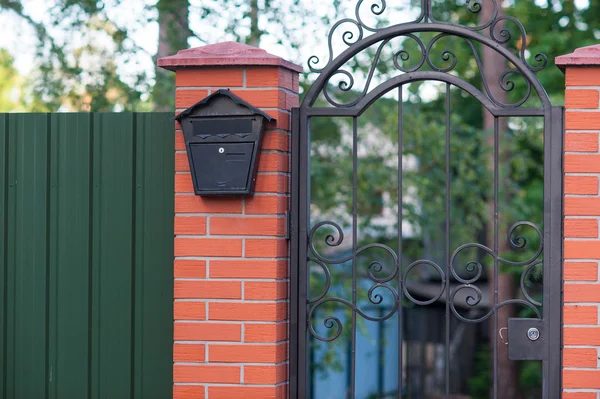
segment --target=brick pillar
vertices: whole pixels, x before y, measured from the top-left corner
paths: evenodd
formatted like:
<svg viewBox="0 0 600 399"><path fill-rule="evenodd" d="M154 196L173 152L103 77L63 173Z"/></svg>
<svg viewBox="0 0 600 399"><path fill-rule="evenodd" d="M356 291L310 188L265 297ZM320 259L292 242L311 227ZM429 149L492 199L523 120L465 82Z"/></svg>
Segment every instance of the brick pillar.
<svg viewBox="0 0 600 399"><path fill-rule="evenodd" d="M194 195L181 126L176 126L175 202L174 319L174 386L173 395L175 399L222 398L286 398L288 374L288 283L289 257L285 231L286 227L285 212L289 209L290 109L298 105L298 75L300 67L255 47L228 42L181 51L176 55L160 59L157 65L176 72L176 105L178 113L218 89L225 88L274 117L275 121L269 124L262 146L255 195L248 197L221 197L205 198Z"/></svg>
<svg viewBox="0 0 600 399"><path fill-rule="evenodd" d="M565 146L564 164L565 170L564 193L564 306L563 399L600 399L600 326L599 321L600 287L599 275L600 249L599 229L600 211L599 181L600 173L599 135L600 127L600 45L580 48L571 54L558 57L555 62L566 72L565 113Z"/></svg>

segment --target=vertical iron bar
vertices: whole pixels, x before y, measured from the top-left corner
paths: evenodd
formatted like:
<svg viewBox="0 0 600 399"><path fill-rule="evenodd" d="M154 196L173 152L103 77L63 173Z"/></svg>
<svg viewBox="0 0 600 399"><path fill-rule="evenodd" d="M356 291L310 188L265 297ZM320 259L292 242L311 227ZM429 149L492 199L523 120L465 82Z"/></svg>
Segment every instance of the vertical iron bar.
<svg viewBox="0 0 600 399"><path fill-rule="evenodd" d="M498 338L497 334L498 330L498 314L497 310L498 298L498 259L499 255L498 238L498 206L499 184L499 118L495 116L494 119L494 206L494 242L493 246L494 260L494 299L493 306L494 327L492 336L494 352L493 361L493 368L494 372L493 379L493 397L498 398Z"/></svg>
<svg viewBox="0 0 600 399"><path fill-rule="evenodd" d="M403 87L399 85L398 92L398 194L398 216L398 266L398 355L398 398L402 399L403 387L403 309L402 305L403 295L403 282L402 259L402 226L403 216L402 212L403 208L403 190L402 192L403 181L403 95L402 91Z"/></svg>
<svg viewBox="0 0 600 399"><path fill-rule="evenodd" d="M298 322L301 309L301 300L299 294L299 282L302 267L298 255L298 246L301 238L298 234L300 203L299 177L301 165L299 160L301 151L300 140L300 114L298 108L292 108L291 160L291 215L290 254L290 344L289 352L290 360L289 366L290 392L289 396L291 399L297 398L298 390L298 384L301 383L298 367L299 362L298 343L302 336L300 332L301 327Z"/></svg>
<svg viewBox="0 0 600 399"><path fill-rule="evenodd" d="M564 116L564 109L560 107L554 107L545 111L544 120L544 239L543 266L543 317L547 331L548 358L543 361L543 385L542 398L547 399L557 399L561 397L562 385L562 336L561 332L562 324L561 306L563 298L563 255L562 251L563 223L563 184Z"/></svg>
<svg viewBox="0 0 600 399"><path fill-rule="evenodd" d="M445 262L446 284L446 305L445 316L446 320L445 349L445 394L447 399L450 394L450 308L449 304L450 298L450 248L450 181L451 177L450 172L450 90L450 84L446 83L446 162L445 167L446 191L445 204L446 208L445 233Z"/></svg>
<svg viewBox="0 0 600 399"><path fill-rule="evenodd" d="M356 271L357 255L357 232L358 228L357 224L358 218L358 211L357 206L358 202L357 195L358 176L357 173L358 161L357 157L358 147L358 119L355 115L353 118L353 149L352 153L353 161L353 199L352 212L353 216L352 233L352 301L353 305L352 314L352 333L351 342L352 346L351 357L351 367L350 398L354 399L355 395L356 343L356 318L357 296L357 275Z"/></svg>
<svg viewBox="0 0 600 399"><path fill-rule="evenodd" d="M385 331L385 322L378 323L377 358L378 365L377 370L377 397L383 397L384 393L384 387L385 355L384 351ZM384 307L379 307L378 315L381 320L384 316Z"/></svg>
<svg viewBox="0 0 600 399"><path fill-rule="evenodd" d="M310 125L304 109L300 109L297 125L299 129L299 155L298 160L299 164L298 217L298 225L297 229L298 239L298 287L297 296L298 304L297 321L298 339L296 352L298 361L297 370L298 374L296 388L297 398L307 398L307 375L310 365L307 358L308 345L307 328L307 309L308 287L309 282L307 266L307 247L308 227L310 220L309 208L310 204L310 186L309 182L310 174Z"/></svg>

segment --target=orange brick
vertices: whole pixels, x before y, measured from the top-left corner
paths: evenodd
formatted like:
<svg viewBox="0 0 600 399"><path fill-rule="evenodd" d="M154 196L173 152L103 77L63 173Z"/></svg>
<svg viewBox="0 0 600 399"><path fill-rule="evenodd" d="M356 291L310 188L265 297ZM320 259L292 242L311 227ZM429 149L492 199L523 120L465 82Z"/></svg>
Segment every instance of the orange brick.
<svg viewBox="0 0 600 399"><path fill-rule="evenodd" d="M261 172L282 172L286 173L289 172L289 165L290 159L289 155L285 154L277 153L261 153L259 161L258 170Z"/></svg>
<svg viewBox="0 0 600 399"><path fill-rule="evenodd" d="M567 281L598 281L598 263L588 262L564 262L564 279Z"/></svg>
<svg viewBox="0 0 600 399"><path fill-rule="evenodd" d="M200 260L183 260L177 259L174 263L174 278L206 278L206 261Z"/></svg>
<svg viewBox="0 0 600 399"><path fill-rule="evenodd" d="M174 302L174 320L206 320L206 304L203 302Z"/></svg>
<svg viewBox="0 0 600 399"><path fill-rule="evenodd" d="M248 365L244 367L244 384L262 384L266 385L271 384L277 384L286 381L287 377L287 366L285 363L280 365L272 366L252 366Z"/></svg>
<svg viewBox="0 0 600 399"><path fill-rule="evenodd" d="M237 342L241 341L241 324L235 324L200 323L175 322L174 325L174 340L191 341L228 341ZM212 350L212 346L209 350L209 357Z"/></svg>
<svg viewBox="0 0 600 399"><path fill-rule="evenodd" d="M215 302L209 304L209 320L236 321L281 321L287 318L287 303L223 303Z"/></svg>
<svg viewBox="0 0 600 399"><path fill-rule="evenodd" d="M569 133L565 135L565 151L570 152L598 152L599 148L599 138L597 133Z"/></svg>
<svg viewBox="0 0 600 399"><path fill-rule="evenodd" d="M562 397L562 399L597 399L596 393L594 392L563 392Z"/></svg>
<svg viewBox="0 0 600 399"><path fill-rule="evenodd" d="M288 211L289 201L289 197L278 195L255 196L246 198L245 210L246 214L284 214L287 209Z"/></svg>
<svg viewBox="0 0 600 399"><path fill-rule="evenodd" d="M180 172L188 172L190 171L188 159L187 154L186 152L177 152L175 155L175 171Z"/></svg>
<svg viewBox="0 0 600 399"><path fill-rule="evenodd" d="M600 78L597 68L577 67L571 67L566 69L566 86L600 86Z"/></svg>
<svg viewBox="0 0 600 399"><path fill-rule="evenodd" d="M180 130L175 132L175 150L186 150L185 143L185 138L184 140L183 132Z"/></svg>
<svg viewBox="0 0 600 399"><path fill-rule="evenodd" d="M600 284L564 284L564 303L583 302L596 302L600 303Z"/></svg>
<svg viewBox="0 0 600 399"><path fill-rule="evenodd" d="M565 154L565 173L600 173L600 155L595 155L587 154L583 155L577 154Z"/></svg>
<svg viewBox="0 0 600 399"><path fill-rule="evenodd" d="M176 362L205 362L205 344L181 344L175 343L173 347L173 360Z"/></svg>
<svg viewBox="0 0 600 399"><path fill-rule="evenodd" d="M174 220L174 230L175 234L188 235L206 235L206 217L199 217L177 216Z"/></svg>
<svg viewBox="0 0 600 399"><path fill-rule="evenodd" d="M192 179L190 173L179 173L175 175L175 193L194 193L194 189Z"/></svg>
<svg viewBox="0 0 600 399"><path fill-rule="evenodd" d="M189 385L173 385L173 399L205 399L205 386Z"/></svg>
<svg viewBox="0 0 600 399"><path fill-rule="evenodd" d="M283 236L285 228L285 219L280 217L264 217L260 218L236 217L211 217L210 224L210 235L240 235L263 236Z"/></svg>
<svg viewBox="0 0 600 399"><path fill-rule="evenodd" d="M275 89L271 90L232 90L232 93L258 108L275 108L286 109L286 93L282 90Z"/></svg>
<svg viewBox="0 0 600 399"><path fill-rule="evenodd" d="M238 363L279 363L285 361L287 356L287 345L284 343L280 344L258 345L234 345L212 344L209 347L209 362Z"/></svg>
<svg viewBox="0 0 600 399"><path fill-rule="evenodd" d="M591 109L595 109L599 108L599 91L592 89L569 89L565 91L565 108Z"/></svg>
<svg viewBox="0 0 600 399"><path fill-rule="evenodd" d="M600 389L600 370L563 370L563 388L571 389L575 388L582 389Z"/></svg>
<svg viewBox="0 0 600 399"><path fill-rule="evenodd" d="M212 260L209 265L211 278L261 278L273 278L277 279L286 278L288 265L286 260L247 260Z"/></svg>
<svg viewBox="0 0 600 399"><path fill-rule="evenodd" d="M244 299L253 300L273 300L288 299L288 293L287 282L252 282L248 281L244 283Z"/></svg>
<svg viewBox="0 0 600 399"><path fill-rule="evenodd" d="M246 87L281 87L289 90L293 90L293 83L292 72L286 69L271 67L249 67L246 71Z"/></svg>
<svg viewBox="0 0 600 399"><path fill-rule="evenodd" d="M570 197L566 197L564 201L564 211L566 216L600 216L600 198L586 198Z"/></svg>
<svg viewBox="0 0 600 399"><path fill-rule="evenodd" d="M245 239L245 257L256 258L260 257L271 258L278 257L276 258L288 257L288 252L287 241L284 239Z"/></svg>
<svg viewBox="0 0 600 399"><path fill-rule="evenodd" d="M284 107L288 110L291 110L292 108L299 107L299 95L294 93L286 92L286 107Z"/></svg>
<svg viewBox="0 0 600 399"><path fill-rule="evenodd" d="M243 69L238 67L229 68L225 67L220 67L216 68L188 69L178 70L176 74L176 87L217 87L221 88L240 87L243 85Z"/></svg>
<svg viewBox="0 0 600 399"><path fill-rule="evenodd" d="M175 238L174 243L174 250L175 256L198 256L221 257L234 257L242 255L242 240L240 239L203 238Z"/></svg>
<svg viewBox="0 0 600 399"><path fill-rule="evenodd" d="M564 345L584 345L589 346L600 345L600 327L565 327L563 330L563 335Z"/></svg>
<svg viewBox="0 0 600 399"><path fill-rule="evenodd" d="M174 297L178 299L241 299L242 287L241 282L215 281L179 280L174 281Z"/></svg>
<svg viewBox="0 0 600 399"><path fill-rule="evenodd" d="M564 185L565 194L578 195L598 195L598 177L594 176L566 176L565 179L565 187Z"/></svg>
<svg viewBox="0 0 600 399"><path fill-rule="evenodd" d="M290 148L290 135L280 131L272 130L267 130L264 135L262 145L262 150L276 150L286 152L288 152Z"/></svg>
<svg viewBox="0 0 600 399"><path fill-rule="evenodd" d="M255 191L261 193L261 192L268 193L266 192L275 193L289 193L289 176L285 175L277 174L267 174L259 173L257 176Z"/></svg>
<svg viewBox="0 0 600 399"><path fill-rule="evenodd" d="M564 324L573 324L577 325L588 324L597 324L598 320L598 307L594 306L576 306L565 306L563 310L563 316Z"/></svg>
<svg viewBox="0 0 600 399"><path fill-rule="evenodd" d="M285 386L259 387L229 386L209 386L208 391L208 396L212 399L230 399L234 398L255 399L287 399Z"/></svg>
<svg viewBox="0 0 600 399"><path fill-rule="evenodd" d="M291 130L290 120L290 116L287 112L267 110L266 113L276 119L268 123L266 128L273 129L282 129L287 131Z"/></svg>
<svg viewBox="0 0 600 399"><path fill-rule="evenodd" d="M288 336L288 323L278 323L276 324L245 324L244 329L244 342L262 342L266 343L269 342L273 343L286 340Z"/></svg>
<svg viewBox="0 0 600 399"><path fill-rule="evenodd" d="M566 129L571 130L600 130L600 112L587 112L567 111L565 118L565 125Z"/></svg>
<svg viewBox="0 0 600 399"><path fill-rule="evenodd" d="M176 89L176 108L178 109L191 107L208 96L208 90L188 90Z"/></svg>
<svg viewBox="0 0 600 399"><path fill-rule="evenodd" d="M563 367L593 368L597 367L598 359L597 350L589 348L564 348L563 353Z"/></svg>
<svg viewBox="0 0 600 399"><path fill-rule="evenodd" d="M568 238L598 238L598 221L594 219L564 219L564 236Z"/></svg>
<svg viewBox="0 0 600 399"><path fill-rule="evenodd" d="M600 241L592 241L588 240L584 241L573 241L569 240L564 242L564 259L600 259Z"/></svg>
<svg viewBox="0 0 600 399"><path fill-rule="evenodd" d="M241 214L243 201L241 197L223 198L207 197L203 197L192 195L175 195L175 213L236 213Z"/></svg>
<svg viewBox="0 0 600 399"><path fill-rule="evenodd" d="M203 365L179 365L177 364L173 366L173 374L174 382L185 383L220 383L229 384L240 383L240 367L236 366L225 366Z"/></svg>

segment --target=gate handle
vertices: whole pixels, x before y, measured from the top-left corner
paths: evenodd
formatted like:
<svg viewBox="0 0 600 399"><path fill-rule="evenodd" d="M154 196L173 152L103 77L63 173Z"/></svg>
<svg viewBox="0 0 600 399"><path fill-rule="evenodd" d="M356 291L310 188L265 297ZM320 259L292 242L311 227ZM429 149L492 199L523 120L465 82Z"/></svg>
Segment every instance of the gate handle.
<svg viewBox="0 0 600 399"><path fill-rule="evenodd" d="M501 327L498 332L501 340L505 345L508 345L508 341L504 339L503 334L502 336L502 331L504 330L508 330L508 327Z"/></svg>

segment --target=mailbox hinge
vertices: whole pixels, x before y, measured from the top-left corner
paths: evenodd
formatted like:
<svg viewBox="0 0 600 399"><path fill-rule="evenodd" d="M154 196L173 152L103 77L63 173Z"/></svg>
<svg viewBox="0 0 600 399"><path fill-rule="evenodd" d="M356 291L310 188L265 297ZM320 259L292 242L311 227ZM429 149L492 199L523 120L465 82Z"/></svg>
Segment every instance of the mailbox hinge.
<svg viewBox="0 0 600 399"><path fill-rule="evenodd" d="M284 238L287 240L291 240L292 230L292 223L291 212L286 210L285 213L285 219L286 225L285 230L285 234Z"/></svg>

